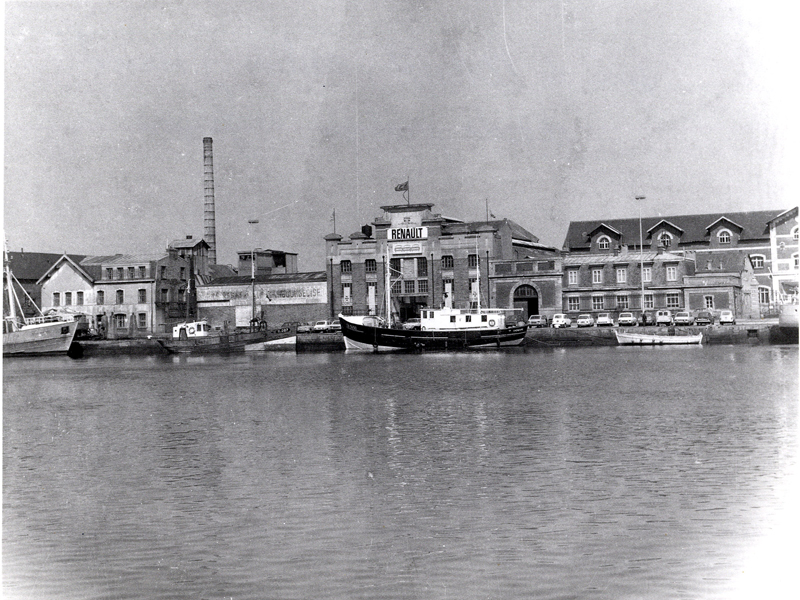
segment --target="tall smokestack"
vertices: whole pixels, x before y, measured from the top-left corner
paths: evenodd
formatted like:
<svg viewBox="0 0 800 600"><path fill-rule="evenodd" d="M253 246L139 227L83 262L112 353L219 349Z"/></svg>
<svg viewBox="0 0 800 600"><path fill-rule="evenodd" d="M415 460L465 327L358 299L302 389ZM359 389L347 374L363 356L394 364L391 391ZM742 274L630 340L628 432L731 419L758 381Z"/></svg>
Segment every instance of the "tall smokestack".
<svg viewBox="0 0 800 600"><path fill-rule="evenodd" d="M213 170L213 156L212 145L213 141L211 137L203 137L204 157L204 238L209 246L209 254L208 259L210 265L216 265L215 209L214 179Z"/></svg>

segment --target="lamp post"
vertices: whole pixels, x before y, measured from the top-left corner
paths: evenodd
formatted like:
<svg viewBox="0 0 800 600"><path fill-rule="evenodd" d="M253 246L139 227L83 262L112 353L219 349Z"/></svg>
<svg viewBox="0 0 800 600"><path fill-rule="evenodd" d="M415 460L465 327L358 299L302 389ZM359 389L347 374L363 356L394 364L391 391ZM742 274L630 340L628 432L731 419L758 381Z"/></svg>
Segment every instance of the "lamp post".
<svg viewBox="0 0 800 600"><path fill-rule="evenodd" d="M255 244L254 240L251 240L251 298L252 302L251 309L251 319L250 323L252 331L256 313L255 310L256 305L255 292ZM249 225L255 225L260 222L256 219L252 219L247 221ZM250 235L250 227L247 234Z"/></svg>
<svg viewBox="0 0 800 600"><path fill-rule="evenodd" d="M640 302L642 314L642 325L646 324L645 316L644 295L644 283L643 258L644 254L643 245L642 219L641 212L641 203L645 200L645 196L636 196L636 200L638 201L639 211L640 246L640 272L641 294Z"/></svg>

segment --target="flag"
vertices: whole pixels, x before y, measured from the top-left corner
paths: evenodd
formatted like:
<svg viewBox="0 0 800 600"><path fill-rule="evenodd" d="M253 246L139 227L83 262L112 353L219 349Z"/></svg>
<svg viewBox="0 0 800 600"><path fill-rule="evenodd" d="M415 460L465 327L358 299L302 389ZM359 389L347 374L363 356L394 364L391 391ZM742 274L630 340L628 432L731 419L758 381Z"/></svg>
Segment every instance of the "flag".
<svg viewBox="0 0 800 600"><path fill-rule="evenodd" d="M495 218L497 217L492 213L490 213L490 217L494 219Z"/></svg>
<svg viewBox="0 0 800 600"><path fill-rule="evenodd" d="M409 187L409 182L407 181L394 187L395 191L408 191Z"/></svg>
<svg viewBox="0 0 800 600"><path fill-rule="evenodd" d="M335 210L334 208L330 221L335 221Z"/></svg>

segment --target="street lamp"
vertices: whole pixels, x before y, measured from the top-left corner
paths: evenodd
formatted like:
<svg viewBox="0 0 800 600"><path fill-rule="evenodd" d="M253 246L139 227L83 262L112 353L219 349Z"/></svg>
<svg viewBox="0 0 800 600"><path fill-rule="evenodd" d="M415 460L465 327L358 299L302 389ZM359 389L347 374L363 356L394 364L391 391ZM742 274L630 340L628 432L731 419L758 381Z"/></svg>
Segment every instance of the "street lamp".
<svg viewBox="0 0 800 600"><path fill-rule="evenodd" d="M251 331L255 320L256 311L255 282L255 244L254 240L251 240L251 293L252 301L250 326L251 324ZM247 221L249 225L255 225L260 222L256 219L252 219ZM250 234L250 230L248 230L248 235Z"/></svg>

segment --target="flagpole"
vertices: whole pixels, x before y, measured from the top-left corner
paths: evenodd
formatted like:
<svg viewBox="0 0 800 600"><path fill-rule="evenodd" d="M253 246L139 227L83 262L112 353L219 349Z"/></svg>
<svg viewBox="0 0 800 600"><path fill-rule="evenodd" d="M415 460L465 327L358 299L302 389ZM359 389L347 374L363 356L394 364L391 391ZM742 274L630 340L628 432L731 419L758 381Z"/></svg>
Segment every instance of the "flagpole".
<svg viewBox="0 0 800 600"><path fill-rule="evenodd" d="M411 206L410 205L410 176L407 175L407 205Z"/></svg>
<svg viewBox="0 0 800 600"><path fill-rule="evenodd" d="M489 214L488 203L488 199L487 197L485 201L486 203L486 220L488 223L489 219Z"/></svg>

